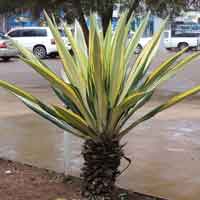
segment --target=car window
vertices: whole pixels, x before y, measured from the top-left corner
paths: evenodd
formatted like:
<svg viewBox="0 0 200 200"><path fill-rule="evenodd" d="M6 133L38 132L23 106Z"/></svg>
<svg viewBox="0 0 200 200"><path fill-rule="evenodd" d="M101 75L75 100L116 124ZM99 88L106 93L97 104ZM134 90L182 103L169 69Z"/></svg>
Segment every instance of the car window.
<svg viewBox="0 0 200 200"><path fill-rule="evenodd" d="M198 37L199 35L199 33L188 33L190 32L186 33L188 32L176 31L172 31L172 37Z"/></svg>
<svg viewBox="0 0 200 200"><path fill-rule="evenodd" d="M13 37L21 37L21 30L15 30L13 31L8 34L8 36Z"/></svg>
<svg viewBox="0 0 200 200"><path fill-rule="evenodd" d="M33 37L35 35L34 30L23 30L22 33L22 37Z"/></svg>
<svg viewBox="0 0 200 200"><path fill-rule="evenodd" d="M47 36L47 33L45 29L24 29L22 32L22 36L25 37L43 37Z"/></svg>
<svg viewBox="0 0 200 200"><path fill-rule="evenodd" d="M34 30L35 32L35 36L39 37L43 37L47 36L47 32L46 29L38 29Z"/></svg>

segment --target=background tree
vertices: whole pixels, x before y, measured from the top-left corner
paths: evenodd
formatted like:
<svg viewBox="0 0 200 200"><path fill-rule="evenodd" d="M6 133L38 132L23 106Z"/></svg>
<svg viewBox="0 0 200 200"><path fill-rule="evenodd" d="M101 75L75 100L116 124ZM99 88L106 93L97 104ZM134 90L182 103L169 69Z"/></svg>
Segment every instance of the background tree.
<svg viewBox="0 0 200 200"><path fill-rule="evenodd" d="M166 15L171 15L169 16L174 17L180 15L181 11L184 10L196 9L200 8L200 4L199 0L167 0L163 1L151 0L145 0L145 4L148 9L149 9L155 14L162 18L168 16Z"/></svg>
<svg viewBox="0 0 200 200"><path fill-rule="evenodd" d="M161 17L165 17L168 15L174 16L179 14L182 9L193 9L200 8L200 0L0 0L0 13L11 12L16 12L20 8L31 8L34 16L38 16L41 12L43 8L51 12L61 8L65 11L66 15L65 16L68 22L72 22L74 18L78 19L83 29L87 41L88 39L88 30L84 15L88 15L92 10L98 13L102 20L103 31L105 35L109 22L112 18L114 5L116 3L120 3L126 7L129 8L129 12L128 17L129 18L133 12L137 13L142 11L143 14L146 10L151 10L153 14L157 15Z"/></svg>

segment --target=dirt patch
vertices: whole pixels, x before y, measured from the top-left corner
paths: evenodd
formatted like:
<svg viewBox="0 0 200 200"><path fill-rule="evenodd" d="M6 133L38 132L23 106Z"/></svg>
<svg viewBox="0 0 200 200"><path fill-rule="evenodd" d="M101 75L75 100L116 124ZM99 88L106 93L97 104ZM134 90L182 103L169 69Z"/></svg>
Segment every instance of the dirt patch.
<svg viewBox="0 0 200 200"><path fill-rule="evenodd" d="M81 200L80 193L80 179L73 177L66 177L62 174L60 174L47 170L34 167L28 165L24 165L19 163L6 160L0 158L0 199L9 200ZM162 199L148 196L137 193L126 192L126 191L119 189L118 188L115 195L119 197L121 194L121 198L116 198L116 199L129 200L164 200Z"/></svg>

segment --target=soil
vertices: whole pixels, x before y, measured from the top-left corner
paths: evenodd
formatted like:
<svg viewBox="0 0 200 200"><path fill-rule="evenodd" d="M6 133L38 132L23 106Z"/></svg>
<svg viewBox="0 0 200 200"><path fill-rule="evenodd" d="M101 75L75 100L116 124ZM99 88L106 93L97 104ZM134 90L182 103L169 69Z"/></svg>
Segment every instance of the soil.
<svg viewBox="0 0 200 200"><path fill-rule="evenodd" d="M45 169L41 169L24 164L2 159L0 159L0 199L5 200L82 200L80 193L80 187L81 183L79 178L71 177L66 177L62 174L59 174ZM127 200L165 200L163 199L149 196L137 193L130 192L120 189L116 189L116 195L115 199Z"/></svg>

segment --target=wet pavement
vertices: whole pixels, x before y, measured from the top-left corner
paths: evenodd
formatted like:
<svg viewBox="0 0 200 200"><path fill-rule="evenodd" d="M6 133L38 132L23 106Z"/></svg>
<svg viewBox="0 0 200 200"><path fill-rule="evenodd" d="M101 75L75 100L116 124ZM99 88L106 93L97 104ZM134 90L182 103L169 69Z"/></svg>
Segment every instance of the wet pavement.
<svg viewBox="0 0 200 200"><path fill-rule="evenodd" d="M127 171L125 175L121 177L120 182L122 185L132 189L150 194L161 196L169 199L186 200L198 200L200 195L200 178L199 174L200 158L200 109L200 105L198 100L196 101L190 101L179 104L176 108L172 108L140 126L138 126L133 132L133 136L131 133L125 141L128 141L127 149L127 153L133 161L131 168ZM155 101L153 104L157 104Z"/></svg>
<svg viewBox="0 0 200 200"><path fill-rule="evenodd" d="M200 178L199 174L200 158L200 104L199 97L196 96L160 114L153 119L140 125L122 141L128 143L125 148L126 155L132 159L132 164L128 170L119 178L118 184L138 192L155 195L173 200L199 200L200 192ZM30 111L15 98L3 90L0 90L0 156L11 159L58 171L63 173L65 167L64 160L63 132L51 124ZM51 91L47 82L26 66L17 61L6 64L0 62L0 79L9 80L20 85L47 102L58 103L58 101ZM155 98L136 115L138 117L148 110L164 101L170 93L186 89L196 84L200 83L199 72L200 62L198 60L189 68L184 71L169 83L161 87L165 90L157 94ZM71 172L74 176L79 174L82 161L80 156L81 142L72 136L72 149ZM51 60L47 61L58 74L59 72L59 60ZM156 64L166 55L157 57ZM122 162L122 169L126 163Z"/></svg>

